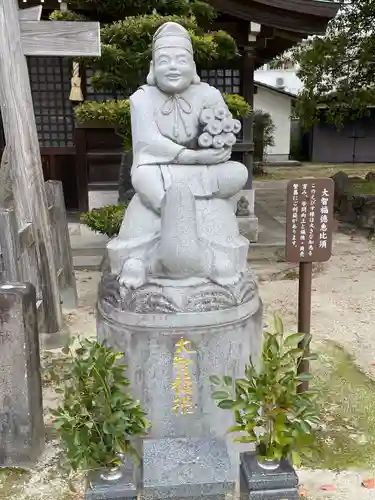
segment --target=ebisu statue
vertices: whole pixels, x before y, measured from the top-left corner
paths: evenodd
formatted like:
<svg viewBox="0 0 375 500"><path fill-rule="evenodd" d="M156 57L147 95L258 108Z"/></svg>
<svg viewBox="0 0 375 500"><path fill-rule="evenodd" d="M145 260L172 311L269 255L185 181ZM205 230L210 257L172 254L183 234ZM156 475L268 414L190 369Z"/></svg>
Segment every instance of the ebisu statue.
<svg viewBox="0 0 375 500"><path fill-rule="evenodd" d="M255 281L247 267L248 241L239 234L233 198L247 182L247 171L244 165L230 160L232 147L242 125L232 117L220 91L199 80L194 61L192 44L188 31L178 24L169 21L158 29L153 37L152 58L146 84L130 97L133 152L131 178L135 193L128 207L118 236L108 243L108 259L99 290L97 331L99 341L105 341L124 353L132 394L144 407L152 424L149 437L154 439L171 438L225 438L228 428L234 424L232 414L220 411L211 397L210 375L241 377L251 352L254 363L259 356L262 334L262 307ZM186 362L181 374L180 362Z"/></svg>
<svg viewBox="0 0 375 500"><path fill-rule="evenodd" d="M248 241L239 234L233 203L230 199L245 185L248 173L244 165L230 160L231 150L241 126L237 120L233 120L221 93L215 88L201 81L196 70L191 39L186 29L177 23L169 22L158 28L153 38L152 59L146 85L139 88L130 98L133 153L131 180L136 193L127 209L118 237L109 243L108 250L112 273L117 274L121 287L128 289L137 289L154 279L185 280L189 278L207 279L222 285L233 284L239 280L246 267Z"/></svg>

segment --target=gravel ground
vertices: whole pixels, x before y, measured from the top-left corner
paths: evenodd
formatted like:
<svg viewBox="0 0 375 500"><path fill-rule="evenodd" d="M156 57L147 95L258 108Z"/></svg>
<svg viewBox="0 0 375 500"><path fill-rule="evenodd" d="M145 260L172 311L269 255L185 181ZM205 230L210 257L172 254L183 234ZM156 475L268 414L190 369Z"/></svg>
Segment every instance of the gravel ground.
<svg viewBox="0 0 375 500"><path fill-rule="evenodd" d="M375 302L375 244L358 235L349 236L337 232L334 239L333 255L331 260L318 266L313 278L311 333L316 340L330 340L341 344L349 353L353 355L357 364L370 377L375 378L375 339L373 323L375 316L374 306ZM283 317L288 327L295 329L297 324L297 312L298 280L278 280L276 281L261 281L260 286L260 293L264 302L266 319L275 312Z"/></svg>

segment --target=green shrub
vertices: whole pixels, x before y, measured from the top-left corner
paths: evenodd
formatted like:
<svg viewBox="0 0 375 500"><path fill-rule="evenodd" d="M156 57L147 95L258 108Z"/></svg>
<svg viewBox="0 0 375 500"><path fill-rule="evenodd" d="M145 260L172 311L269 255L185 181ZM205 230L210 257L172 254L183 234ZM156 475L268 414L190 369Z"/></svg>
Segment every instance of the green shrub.
<svg viewBox="0 0 375 500"><path fill-rule="evenodd" d="M261 110L254 110L253 117L254 150L254 160L260 162L264 162L267 151L267 148L274 146L275 144L274 136L275 132L275 126L271 117L269 114Z"/></svg>
<svg viewBox="0 0 375 500"><path fill-rule="evenodd" d="M126 366L122 364L123 354L94 341L83 339L79 341L77 349L73 349L73 339L64 350L64 366L62 370L53 373L50 377L57 386L57 392L63 393L63 400L56 410L52 410L52 425L59 434L70 468L74 471L81 470L86 472L99 469L106 469L119 465L120 455L129 455L137 462L139 458L131 439L145 434L150 425L138 401L134 401L128 390L129 382L125 375Z"/></svg>
<svg viewBox="0 0 375 500"><path fill-rule="evenodd" d="M81 215L81 222L86 225L92 230L101 234L104 234L111 238L119 233L126 208L126 204L121 204L119 205L109 205L99 208L93 209L90 211Z"/></svg>
<svg viewBox="0 0 375 500"><path fill-rule="evenodd" d="M311 450L315 442L315 431L318 427L320 418L315 401L318 393L311 391L298 393L298 387L304 382L312 379L312 375L307 373L299 374L298 369L302 359L317 359L314 354L307 355L307 350L311 337L300 333L285 334L281 318L275 317L273 332L265 332L260 365L258 370L250 358L243 378L233 380L230 376L221 377L211 375L210 380L214 387L212 395L219 408L233 411L236 425L228 430L229 433L239 433L239 437L235 438L234 442L252 443L256 445L259 458L273 460L289 459L294 465L300 465L301 456L311 456Z"/></svg>
<svg viewBox="0 0 375 500"><path fill-rule="evenodd" d="M83 124L97 122L99 128L101 123L114 128L117 134L123 138L123 144L125 152L131 150L131 129L130 106L129 99L116 101L115 100L105 101L87 101L75 107L75 115L78 123Z"/></svg>
<svg viewBox="0 0 375 500"><path fill-rule="evenodd" d="M82 15L75 12L69 10L67 11L55 10L50 14L49 19L53 21L87 21L87 19Z"/></svg>
<svg viewBox="0 0 375 500"><path fill-rule="evenodd" d="M237 94L223 94L224 99L231 113L235 119L242 119L251 114L251 108L247 101L241 96Z"/></svg>

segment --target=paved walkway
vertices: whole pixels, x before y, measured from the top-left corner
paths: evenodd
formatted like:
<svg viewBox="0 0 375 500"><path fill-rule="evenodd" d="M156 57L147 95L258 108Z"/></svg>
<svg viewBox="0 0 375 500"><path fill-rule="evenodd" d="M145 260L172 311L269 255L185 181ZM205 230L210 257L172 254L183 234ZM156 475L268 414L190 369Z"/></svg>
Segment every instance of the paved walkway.
<svg viewBox="0 0 375 500"><path fill-rule="evenodd" d="M286 188L287 182L283 181L256 181L252 184L255 190L255 212L259 221L259 237L258 244L262 246L267 246L271 245L278 246L284 246L285 242L285 227L286 195Z"/></svg>

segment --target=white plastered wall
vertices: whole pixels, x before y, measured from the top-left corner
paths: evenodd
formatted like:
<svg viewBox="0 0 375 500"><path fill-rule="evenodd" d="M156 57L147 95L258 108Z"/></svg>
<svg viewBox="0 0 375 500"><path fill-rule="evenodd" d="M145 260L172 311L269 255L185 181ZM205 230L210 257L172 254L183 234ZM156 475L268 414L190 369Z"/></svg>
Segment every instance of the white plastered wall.
<svg viewBox="0 0 375 500"><path fill-rule="evenodd" d="M268 156L267 161L285 161L289 159L290 147L291 113L292 97L277 91L258 86L257 88L257 92L254 96L254 109L263 111L271 115L275 128L274 138L275 140L275 146L268 148L267 155Z"/></svg>

